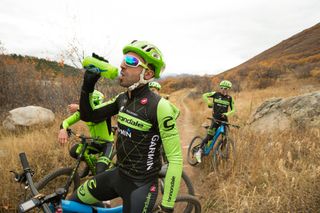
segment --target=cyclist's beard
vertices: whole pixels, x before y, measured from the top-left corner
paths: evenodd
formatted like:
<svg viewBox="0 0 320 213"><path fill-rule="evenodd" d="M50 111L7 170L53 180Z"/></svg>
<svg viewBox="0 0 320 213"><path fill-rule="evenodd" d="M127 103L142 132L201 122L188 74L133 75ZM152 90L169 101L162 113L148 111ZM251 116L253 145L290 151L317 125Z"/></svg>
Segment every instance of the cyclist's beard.
<svg viewBox="0 0 320 213"><path fill-rule="evenodd" d="M147 84L148 83L154 80L154 78L148 79L150 80L145 80L144 77L146 69L143 69L142 72L141 71L139 78L140 76L139 80L128 87L128 91L132 91L141 85Z"/></svg>

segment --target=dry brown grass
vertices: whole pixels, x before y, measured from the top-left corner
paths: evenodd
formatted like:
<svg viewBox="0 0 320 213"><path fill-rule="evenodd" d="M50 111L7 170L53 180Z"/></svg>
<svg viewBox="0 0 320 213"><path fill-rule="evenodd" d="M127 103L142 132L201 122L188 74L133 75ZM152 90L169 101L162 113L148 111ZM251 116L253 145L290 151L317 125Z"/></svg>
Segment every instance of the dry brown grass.
<svg viewBox="0 0 320 213"><path fill-rule="evenodd" d="M317 212L320 207L320 199L319 195L320 185L320 147L319 143L320 135L319 131L313 130L306 132L288 131L272 135L255 135L250 130L243 128L238 131L233 129L232 134L237 144L237 162L233 168L222 170L218 173L212 172L210 165L210 158L206 158L199 170L201 179L193 180L205 212ZM9 134L0 129L0 169L1 173L0 186L0 212L14 211L16 205L21 197L21 187L15 183L9 171L21 169L17 153L23 151L27 153L31 166L36 171L35 180L41 178L51 170L62 166L73 165L73 160L69 157L67 145L61 148L56 139L59 125L62 119L59 115L54 125L47 128L36 128L16 134ZM236 100L237 113L230 121L244 126L253 110L265 100L272 97L286 97L308 92L319 90L319 88L300 82L301 84L290 87L285 85L281 87L254 91L248 91L232 94ZM193 128L197 128L199 132L204 133L200 126L211 113L202 101L193 97L187 101L189 109L193 114ZM77 124L76 128L77 132L86 132L85 124Z"/></svg>
<svg viewBox="0 0 320 213"><path fill-rule="evenodd" d="M69 155L68 149L68 145L60 146L57 141L57 137L60 124L62 118L57 118L55 124L47 128L36 128L24 130L17 134L8 133L3 130L0 131L0 168L1 174L0 185L3 187L0 187L0 212L8 212L14 209L17 204L23 197L23 188L13 181L13 177L9 170L21 171L21 165L18 156L19 152L26 152L31 168L35 170L34 180L36 181L45 175L50 171L56 168L69 165L74 165L72 160ZM80 123L75 125L74 129L78 132L87 132L85 125Z"/></svg>
<svg viewBox="0 0 320 213"><path fill-rule="evenodd" d="M320 188L320 131L316 129L305 132L293 130L285 132L281 132L270 135L257 135L246 128L242 128L239 130L232 129L232 137L236 140L237 150L236 163L234 167L226 169L222 169L217 173L212 171L211 164L212 157L206 157L204 163L197 168L201 175L200 179L194 181L203 206L204 212L318 212L320 208L320 196L319 192ZM237 113L229 122L241 124L244 127L248 119L255 109L259 105L265 100L274 97L287 97L314 91L319 90L319 86L309 85L304 82L297 82L292 86L286 85L276 88L269 88L262 90L248 91L232 94L235 98ZM195 128L199 129L200 134L204 135L204 131L199 126L207 117L211 115L211 110L206 108L201 99L193 100L188 101L189 106L194 113L194 120Z"/></svg>

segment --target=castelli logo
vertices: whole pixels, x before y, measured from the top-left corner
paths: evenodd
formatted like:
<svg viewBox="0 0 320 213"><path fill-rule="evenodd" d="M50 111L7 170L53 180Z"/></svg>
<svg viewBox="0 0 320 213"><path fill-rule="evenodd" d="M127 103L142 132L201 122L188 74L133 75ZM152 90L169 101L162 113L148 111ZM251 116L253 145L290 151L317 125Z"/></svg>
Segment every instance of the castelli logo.
<svg viewBox="0 0 320 213"><path fill-rule="evenodd" d="M154 185L153 184L150 188L150 192L155 192L156 190L156 186Z"/></svg>
<svg viewBox="0 0 320 213"><path fill-rule="evenodd" d="M147 98L144 98L139 102L143 105L147 104L148 100Z"/></svg>

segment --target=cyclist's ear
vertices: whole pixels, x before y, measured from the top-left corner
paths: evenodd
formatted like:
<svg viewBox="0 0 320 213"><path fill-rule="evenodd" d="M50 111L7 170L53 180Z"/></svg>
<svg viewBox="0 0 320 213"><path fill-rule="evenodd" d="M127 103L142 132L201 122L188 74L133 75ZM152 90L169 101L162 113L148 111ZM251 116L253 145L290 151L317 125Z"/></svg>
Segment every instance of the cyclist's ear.
<svg viewBox="0 0 320 213"><path fill-rule="evenodd" d="M154 78L155 73L153 72L155 71L149 69L145 71L144 78L145 80L149 80L153 78Z"/></svg>

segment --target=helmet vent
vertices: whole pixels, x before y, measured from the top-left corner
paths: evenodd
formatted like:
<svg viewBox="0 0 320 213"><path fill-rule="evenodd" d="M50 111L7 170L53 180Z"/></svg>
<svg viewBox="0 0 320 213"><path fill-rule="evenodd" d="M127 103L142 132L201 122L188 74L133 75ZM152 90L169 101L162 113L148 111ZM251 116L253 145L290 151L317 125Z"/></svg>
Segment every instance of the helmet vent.
<svg viewBox="0 0 320 213"><path fill-rule="evenodd" d="M132 44L138 41L136 40L134 40L130 43Z"/></svg>
<svg viewBox="0 0 320 213"><path fill-rule="evenodd" d="M153 49L155 48L151 47L147 49L146 48L146 52L149 52Z"/></svg>

